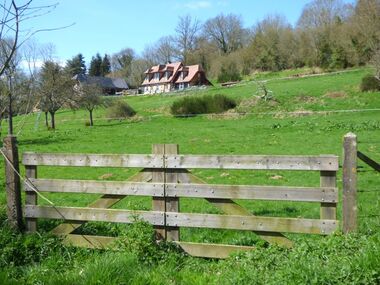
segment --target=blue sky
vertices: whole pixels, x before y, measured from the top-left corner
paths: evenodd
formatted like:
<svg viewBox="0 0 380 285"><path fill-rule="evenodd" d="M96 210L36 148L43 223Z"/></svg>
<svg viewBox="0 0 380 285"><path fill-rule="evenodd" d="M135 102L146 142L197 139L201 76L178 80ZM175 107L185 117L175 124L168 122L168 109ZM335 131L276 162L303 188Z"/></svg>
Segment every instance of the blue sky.
<svg viewBox="0 0 380 285"><path fill-rule="evenodd" d="M311 0L273 0L269 1L261 0L181 0L145 0L141 1L113 0L62 0L56 9L49 14L37 18L32 21L28 21L28 27L33 29L62 27L74 23L74 25L63 30L38 33L35 37L39 43L53 43L55 47L55 57L60 60L66 60L79 53L84 54L87 65L90 61L92 56L98 52L112 54L126 47L130 47L140 53L147 44L152 44L162 36L173 34L179 16L188 14L198 19L202 22L221 13L232 13L241 15L245 27L250 27L267 15L274 14L283 14L294 25L301 13L303 6ZM33 0L34 5L44 5L57 2L48 0Z"/></svg>

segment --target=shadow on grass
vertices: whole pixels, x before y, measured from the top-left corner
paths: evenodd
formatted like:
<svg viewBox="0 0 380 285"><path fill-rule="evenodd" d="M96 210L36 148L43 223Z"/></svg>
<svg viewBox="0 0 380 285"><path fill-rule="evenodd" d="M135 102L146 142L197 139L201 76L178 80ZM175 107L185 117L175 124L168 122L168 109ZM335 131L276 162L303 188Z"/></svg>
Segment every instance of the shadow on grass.
<svg viewBox="0 0 380 285"><path fill-rule="evenodd" d="M296 208L292 207L284 207L286 208L278 209L272 209L274 210L268 209L263 209L255 212L254 214L258 216L271 215L280 216L284 214L284 213L289 214L293 214L298 212L300 211Z"/></svg>
<svg viewBox="0 0 380 285"><path fill-rule="evenodd" d="M20 139L18 142L18 144L22 146L25 145L45 145L50 144L67 142L73 140L66 137L58 136L54 137L44 137L32 139Z"/></svg>

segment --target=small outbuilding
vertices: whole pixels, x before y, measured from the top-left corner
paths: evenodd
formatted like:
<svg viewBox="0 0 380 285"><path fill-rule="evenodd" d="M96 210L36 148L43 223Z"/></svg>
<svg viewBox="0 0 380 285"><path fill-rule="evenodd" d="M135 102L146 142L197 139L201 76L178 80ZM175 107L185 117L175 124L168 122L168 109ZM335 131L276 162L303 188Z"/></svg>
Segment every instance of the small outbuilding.
<svg viewBox="0 0 380 285"><path fill-rule="evenodd" d="M109 95L114 95L129 89L129 87L125 80L122 78L112 78L97 76L90 76L83 74L78 74L73 77L73 80L75 80L80 84L94 84L102 88L104 94Z"/></svg>

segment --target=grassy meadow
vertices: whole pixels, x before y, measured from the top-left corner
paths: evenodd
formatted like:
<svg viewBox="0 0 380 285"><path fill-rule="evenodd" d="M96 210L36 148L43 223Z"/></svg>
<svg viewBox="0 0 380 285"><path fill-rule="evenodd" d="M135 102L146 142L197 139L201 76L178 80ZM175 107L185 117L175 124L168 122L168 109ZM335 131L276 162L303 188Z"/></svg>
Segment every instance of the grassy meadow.
<svg viewBox="0 0 380 285"><path fill-rule="evenodd" d="M361 78L372 70L365 68L311 77L295 76L294 71L257 75L273 93L274 99L266 101L258 99L257 82L248 78L237 85L229 87L216 86L201 90L160 95L124 97L126 101L138 112L131 120L109 120L105 109L99 108L94 111L94 127L85 126L89 116L85 110L62 110L56 115L56 131L46 130L43 115L33 114L16 117L15 122L20 154L25 151L44 152L149 154L154 143L179 143L180 154L271 154L308 155L331 154L342 156L342 138L348 131L358 135L358 149L380 162L380 92L364 93L359 90ZM97 223L88 223L80 229L79 233L119 236L131 243L120 246L119 252L70 248L63 245L48 233L60 221L44 220L39 222L40 233L33 235L23 235L11 232L6 226L6 199L4 191L0 191L0 284L244 284L293 284L297 283L338 284L378 284L380 280L380 191L379 187L380 175L359 161L358 195L359 203L359 233L344 236L339 233L326 237L296 234L286 235L296 243L292 250L268 245L251 232L181 228L181 241L206 242L258 246L257 251L238 253L225 260L213 260L194 258L185 255L171 245L163 243L158 245L151 242L152 229L143 223L128 225ZM319 186L319 172L199 170L193 169L193 173L209 183L222 184ZM220 115L204 115L182 118L174 117L169 113L172 102L183 96L198 96L206 94L224 94L236 100L238 107ZM136 173L138 169L51 167L40 167L37 173L39 178L124 180ZM307 203L251 201L236 201L256 215L286 217L319 218L319 204ZM100 195L70 194L45 194L55 205L74 206L86 206ZM200 199L181 199L181 212L219 213L218 209ZM151 210L151 197L127 197L113 208ZM338 188L342 190L342 172L338 172ZM4 176L0 174L0 188L4 190ZM341 218L341 204L337 214ZM2 161L0 172L4 173Z"/></svg>

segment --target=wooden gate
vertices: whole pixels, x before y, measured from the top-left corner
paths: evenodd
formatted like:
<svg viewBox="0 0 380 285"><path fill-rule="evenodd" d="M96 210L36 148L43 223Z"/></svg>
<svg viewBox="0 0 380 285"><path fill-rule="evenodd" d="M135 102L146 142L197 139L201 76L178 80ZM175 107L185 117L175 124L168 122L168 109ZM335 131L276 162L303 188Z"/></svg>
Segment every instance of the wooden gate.
<svg viewBox="0 0 380 285"><path fill-rule="evenodd" d="M178 145L168 144L153 145L152 155L126 154L72 154L24 153L22 160L30 184L25 185L26 196L24 212L27 231L37 231L37 218L45 218L66 220L51 232L63 236L65 241L73 245L99 248L110 247L116 238L110 237L72 234L75 230L88 221L95 221L125 223L132 223L137 216L153 225L159 238L175 242L185 251L194 256L214 257L219 258L227 257L232 251L253 249L255 247L184 242L180 239L180 227L227 229L252 231L268 242L290 247L293 243L282 233L297 233L327 235L332 233L339 228L336 212L338 200L338 190L336 186L336 173L339 169L337 156L330 155L310 156L227 155L178 155ZM320 172L320 184L315 187L264 186L238 185L220 185L206 184L187 169L224 169L316 171ZM143 168L142 171L127 181L64 180L54 179L37 179L37 166L114 167L130 167ZM269 217L255 216L234 201L236 199L313 202L320 204L320 219ZM37 194L35 190L42 192L53 192L102 194L103 196L86 207L72 207L42 206L37 204ZM221 210L224 214L185 213L180 211L180 201L181 197L204 198ZM140 211L108 209L127 196L152 196L152 211Z"/></svg>

